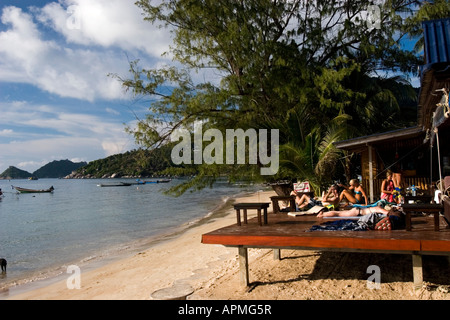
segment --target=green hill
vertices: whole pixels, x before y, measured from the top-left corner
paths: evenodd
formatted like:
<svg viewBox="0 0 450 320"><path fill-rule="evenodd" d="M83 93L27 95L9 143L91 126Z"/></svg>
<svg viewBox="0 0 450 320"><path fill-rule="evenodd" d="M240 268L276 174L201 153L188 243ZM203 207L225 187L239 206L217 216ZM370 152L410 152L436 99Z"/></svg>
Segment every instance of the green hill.
<svg viewBox="0 0 450 320"><path fill-rule="evenodd" d="M189 166L175 166L171 161L172 145L166 145L152 151L139 149L97 160L88 163L84 162L75 163L69 160L54 161L49 163L32 173L16 168L11 166L0 175L0 179L26 179L30 177L43 178L104 178L170 176L174 176L193 175L197 173L195 165Z"/></svg>
<svg viewBox="0 0 450 320"><path fill-rule="evenodd" d="M32 173L19 169L11 165L7 170L0 174L0 179L26 179L31 177L40 178L59 178L64 177L83 166L88 164L84 162L75 163L69 160L61 160L59 161L54 161L49 163Z"/></svg>
<svg viewBox="0 0 450 320"><path fill-rule="evenodd" d="M169 176L185 175L189 170L183 169L182 172L180 166L174 166L171 160L171 146L166 145L151 151L142 149L130 151L125 153L113 155L106 158L93 161L68 176L67 178L109 178L132 177L145 177L171 175ZM196 172L194 167L191 174Z"/></svg>
<svg viewBox="0 0 450 320"><path fill-rule="evenodd" d="M70 174L81 167L87 165L87 162L81 162L75 163L69 160L60 160L58 161L54 161L47 164L34 172L32 176L39 178L59 178L64 177Z"/></svg>
<svg viewBox="0 0 450 320"><path fill-rule="evenodd" d="M28 172L17 168L13 166L10 166L10 167L0 174L0 179L26 179L32 176L32 174Z"/></svg>

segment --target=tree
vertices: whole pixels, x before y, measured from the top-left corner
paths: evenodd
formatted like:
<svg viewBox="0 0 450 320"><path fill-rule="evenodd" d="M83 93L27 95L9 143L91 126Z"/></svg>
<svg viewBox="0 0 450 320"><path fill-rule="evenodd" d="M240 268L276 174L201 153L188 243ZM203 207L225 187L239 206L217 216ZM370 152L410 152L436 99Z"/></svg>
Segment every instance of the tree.
<svg viewBox="0 0 450 320"><path fill-rule="evenodd" d="M419 6L417 6L417 11L415 15L411 16L406 19L403 31L405 35L406 33L410 38L414 38L418 39L414 47L415 52L422 52L424 45L424 40L422 27L421 23L426 20L430 20L446 18L450 17L450 2L447 0L437 0L433 1L421 1Z"/></svg>
<svg viewBox="0 0 450 320"><path fill-rule="evenodd" d="M167 141L174 130L192 125L194 121L203 120L207 124L204 129L215 128L223 132L227 129L280 128L280 145L293 146L300 152L336 152L330 147L324 147L334 134L326 128L340 115L367 115L381 103L390 101L393 108L398 107L393 96L380 85L375 89L365 90L355 87L351 80L356 74L368 79L378 70L387 71L413 72L420 61L418 57L398 46L406 17L413 15L413 5L420 1L390 0L376 7L369 0L355 1L296 0L290 1L268 0L164 0L154 4L148 0L141 0L136 3L143 11L146 20L164 27L170 27L174 36L173 57L183 68L171 66L155 69L143 69L136 60L130 64L131 77L127 79L119 78L125 88L137 95L158 97L150 106L148 117L139 121L138 128L132 131L138 143L149 148ZM260 177L253 166L223 166L203 165L196 183L203 186L202 180L210 182L217 176L227 173L231 179L246 176L254 179L275 180L284 172L292 178L301 178L306 173L280 170L280 174L270 177ZM194 83L190 73L204 70L213 68L220 77L220 83L206 82ZM317 155L317 163L329 164L327 154ZM325 174L313 165L308 169L309 174ZM340 135L355 131L344 128ZM299 130L299 135L291 133L294 128Z"/></svg>

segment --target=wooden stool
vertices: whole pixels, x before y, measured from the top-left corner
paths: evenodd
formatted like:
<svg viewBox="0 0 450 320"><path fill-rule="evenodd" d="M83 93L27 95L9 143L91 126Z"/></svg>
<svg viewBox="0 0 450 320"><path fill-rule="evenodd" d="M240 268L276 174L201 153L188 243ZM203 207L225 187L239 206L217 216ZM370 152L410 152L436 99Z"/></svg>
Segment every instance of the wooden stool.
<svg viewBox="0 0 450 320"><path fill-rule="evenodd" d="M293 213L296 209L295 202L295 196L274 196L270 197L271 201L272 201L273 213L278 213L280 212L280 208L278 202L279 201L289 201L290 205L289 205L291 213L292 211Z"/></svg>
<svg viewBox="0 0 450 320"><path fill-rule="evenodd" d="M244 224L247 224L247 210L250 209L256 209L258 214L258 222L261 227L262 223L261 210L264 210L264 224L268 224L267 213L267 208L269 207L270 203L239 203L234 205L234 209L236 210L237 218L237 226L241 226L240 210L244 210Z"/></svg>
<svg viewBox="0 0 450 320"><path fill-rule="evenodd" d="M402 206L404 214L405 212L406 218L406 230L410 232L412 228L411 223L411 213L414 212L421 212L432 213L434 216L434 229L435 231L439 231L439 215L443 210L443 205L439 204L406 204L402 205Z"/></svg>

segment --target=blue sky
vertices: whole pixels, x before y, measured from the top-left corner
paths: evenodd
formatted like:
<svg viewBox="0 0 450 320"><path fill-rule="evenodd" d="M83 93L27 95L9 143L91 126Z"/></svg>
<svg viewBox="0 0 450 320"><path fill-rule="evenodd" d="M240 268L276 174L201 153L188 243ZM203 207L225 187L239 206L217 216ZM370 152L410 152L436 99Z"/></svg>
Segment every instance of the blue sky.
<svg viewBox="0 0 450 320"><path fill-rule="evenodd" d="M132 0L63 0L57 1L15 0L1 0L0 8L0 173L12 165L31 172L54 160L91 161L136 148L133 137L124 132L125 124L133 126L135 119L134 114L143 115L147 106L133 102L132 98L123 91L118 81L107 74L114 73L124 77L128 75L129 60L140 59L143 66L155 67L161 64L171 63L170 59L160 57L162 53L168 50L170 35L168 31L159 29L143 21L141 13Z"/></svg>
<svg viewBox="0 0 450 320"><path fill-rule="evenodd" d="M133 126L136 114L142 117L149 106L135 101L124 92L116 79L106 76L112 73L124 77L128 76L129 61L139 59L142 67L151 68L172 63L170 57L161 57L161 53L168 52L171 39L169 31L155 27L143 20L141 13L134 0L0 0L0 173L12 165L31 172L54 160L91 161L136 148L133 137L124 132L125 125ZM197 75L202 79L216 76L211 70L209 74ZM413 85L418 85L417 79L413 80Z"/></svg>

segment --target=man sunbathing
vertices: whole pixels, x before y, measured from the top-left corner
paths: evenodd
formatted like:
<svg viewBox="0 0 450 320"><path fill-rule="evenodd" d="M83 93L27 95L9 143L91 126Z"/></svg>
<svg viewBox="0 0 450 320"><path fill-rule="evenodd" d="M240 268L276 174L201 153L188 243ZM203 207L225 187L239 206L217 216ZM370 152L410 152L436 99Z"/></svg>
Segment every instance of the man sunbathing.
<svg viewBox="0 0 450 320"><path fill-rule="evenodd" d="M374 214L376 213L384 215L376 224L374 228L376 230L389 230L403 226L404 222L404 214L398 208L394 207L389 210L379 207L369 207L365 208L355 207L349 210L320 212L317 216L318 218L325 217L353 217L364 216L372 213Z"/></svg>
<svg viewBox="0 0 450 320"><path fill-rule="evenodd" d="M380 213L385 214L387 215L389 211L384 209L380 207L354 207L354 208L347 210L335 211L331 211L321 212L316 216L319 217L336 217L334 216L343 217L353 217L366 215L372 213Z"/></svg>

